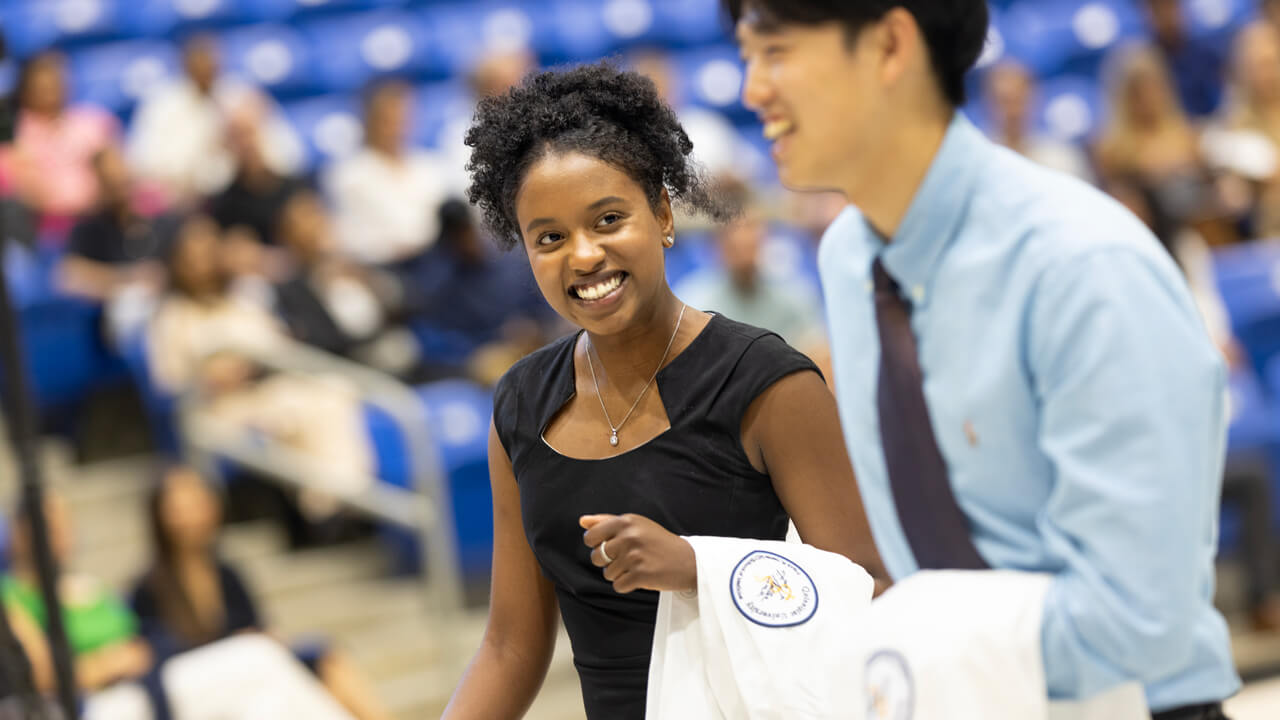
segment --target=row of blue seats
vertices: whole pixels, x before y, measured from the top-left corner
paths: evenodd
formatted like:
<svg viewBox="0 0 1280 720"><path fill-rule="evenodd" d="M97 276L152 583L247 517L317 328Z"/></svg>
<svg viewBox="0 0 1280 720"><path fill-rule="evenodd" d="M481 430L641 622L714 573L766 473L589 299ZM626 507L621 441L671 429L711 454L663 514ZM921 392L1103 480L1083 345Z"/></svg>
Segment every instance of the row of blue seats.
<svg viewBox="0 0 1280 720"><path fill-rule="evenodd" d="M1143 37L1148 33L1143 0L1024 0L1017 2L996 3L992 10L992 31L989 37L986 62L1003 54L1017 58L1042 75L1066 72L1095 74L1104 52L1119 43ZM1255 15L1256 9L1254 0L1184 0L1183 5L1188 31L1193 36L1224 42L1228 40L1233 30Z"/></svg>
<svg viewBox="0 0 1280 720"><path fill-rule="evenodd" d="M20 58L52 44L64 47L124 39L169 39L188 30L206 29L227 31L237 43L263 33L254 26L267 27L283 46L318 49L299 65L328 62L331 50L341 55L364 44L370 27L384 27L382 56L391 60L409 42L413 63L428 71L446 73L467 67L471 55L495 44L525 42L547 58L568 60L602 56L622 44L641 43L690 46L725 38L725 28L716 0L526 0L489 0L419 4L380 0L318 2L311 0L27 0L0 6L0 19L14 54ZM342 12L293 16L301 8L315 10L317 6Z"/></svg>
<svg viewBox="0 0 1280 720"><path fill-rule="evenodd" d="M713 108L726 114L730 119L746 126L743 130L754 142L759 133L754 116L741 105L739 97L743 72L732 47L723 44L674 53L672 58L682 90L679 94L691 104ZM360 143L361 137L361 96L356 89L287 100L283 104L284 112L306 143L311 163L343 154ZM473 109L468 88L459 79L422 83L416 87L412 141L419 146L436 147L455 141L455 133L443 138L441 132L469 122ZM347 67L353 74L342 83L342 87L357 86L376 74L369 68ZM107 100L104 88L99 88L101 100Z"/></svg>

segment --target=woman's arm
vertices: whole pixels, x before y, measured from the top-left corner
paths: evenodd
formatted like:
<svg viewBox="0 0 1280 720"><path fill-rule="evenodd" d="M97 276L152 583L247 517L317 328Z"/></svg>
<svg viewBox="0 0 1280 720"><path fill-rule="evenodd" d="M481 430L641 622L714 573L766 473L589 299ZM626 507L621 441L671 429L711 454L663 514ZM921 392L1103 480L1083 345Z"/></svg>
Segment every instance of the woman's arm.
<svg viewBox="0 0 1280 720"><path fill-rule="evenodd" d="M755 467L771 476L777 494L805 542L821 549L842 554L868 571L875 580L877 595L892 584L873 539L853 470L842 435L834 396L816 372L797 372L783 378L772 385L753 401L743 419L743 445Z"/></svg>
<svg viewBox="0 0 1280 720"><path fill-rule="evenodd" d="M146 673L151 664L151 654L147 644L137 638L111 645L92 652L79 655L74 658L74 671L77 688L82 691L92 691L100 689L117 680L137 678ZM10 606L7 610L12 627L31 665L33 678L36 688L42 692L52 692L55 684L55 675L51 651L43 631L30 616L23 611Z"/></svg>
<svg viewBox="0 0 1280 720"><path fill-rule="evenodd" d="M494 512L494 548L490 612L484 638L444 714L446 720L512 720L522 717L533 701L544 679L554 650L557 616L557 603L551 583L542 574L523 531L518 490L509 459L492 425L489 440L489 456Z"/></svg>

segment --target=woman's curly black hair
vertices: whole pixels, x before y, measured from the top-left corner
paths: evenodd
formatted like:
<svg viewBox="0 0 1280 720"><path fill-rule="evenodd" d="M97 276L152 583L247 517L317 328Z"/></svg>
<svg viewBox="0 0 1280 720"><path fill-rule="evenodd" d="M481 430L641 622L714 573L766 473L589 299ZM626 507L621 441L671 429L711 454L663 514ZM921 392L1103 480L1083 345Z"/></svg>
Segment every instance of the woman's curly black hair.
<svg viewBox="0 0 1280 720"><path fill-rule="evenodd" d="M637 73L619 70L607 61L568 69L533 74L505 94L481 100L464 142L473 149L467 168L472 178L467 198L480 209L499 246L509 250L522 240L514 209L515 197L530 166L550 151L577 151L597 158L628 174L642 186L652 207L658 208L664 187L674 202L721 222L729 219L735 211L714 196L690 155L693 145L671 109L660 98L652 81Z"/></svg>

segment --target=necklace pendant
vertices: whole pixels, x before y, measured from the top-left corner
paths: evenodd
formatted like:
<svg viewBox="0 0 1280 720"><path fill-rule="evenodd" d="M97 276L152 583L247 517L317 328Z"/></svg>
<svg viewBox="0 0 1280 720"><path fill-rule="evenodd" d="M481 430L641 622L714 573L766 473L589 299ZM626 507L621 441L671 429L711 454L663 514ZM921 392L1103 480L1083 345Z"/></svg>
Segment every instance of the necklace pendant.
<svg viewBox="0 0 1280 720"><path fill-rule="evenodd" d="M615 447L618 446L619 440L616 431L612 432L609 441L610 445Z"/></svg>

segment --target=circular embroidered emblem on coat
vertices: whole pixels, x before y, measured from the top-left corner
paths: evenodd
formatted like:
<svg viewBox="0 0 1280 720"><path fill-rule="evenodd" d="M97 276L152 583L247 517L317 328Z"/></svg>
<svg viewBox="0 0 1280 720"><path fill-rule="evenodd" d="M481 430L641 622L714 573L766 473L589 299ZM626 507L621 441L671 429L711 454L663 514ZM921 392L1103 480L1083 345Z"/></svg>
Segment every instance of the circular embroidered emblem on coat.
<svg viewBox="0 0 1280 720"><path fill-rule="evenodd" d="M867 720L911 720L914 702L914 684L905 658L898 652L891 650L879 650L868 659L865 670L866 716Z"/></svg>
<svg viewBox="0 0 1280 720"><path fill-rule="evenodd" d="M737 608L749 620L765 627L787 627L801 624L809 620L816 611L818 603L817 588L811 577L796 563L778 554L766 551L753 551L738 562L730 576L730 594Z"/></svg>

